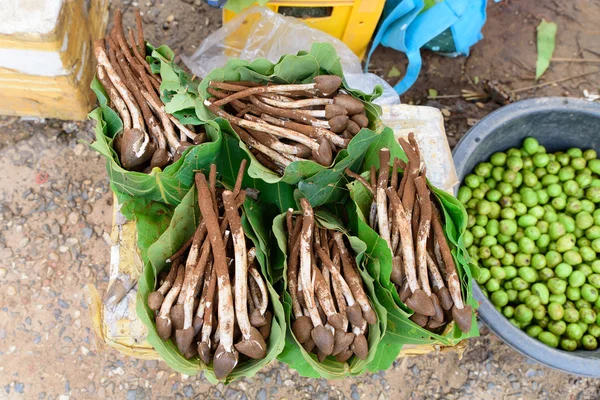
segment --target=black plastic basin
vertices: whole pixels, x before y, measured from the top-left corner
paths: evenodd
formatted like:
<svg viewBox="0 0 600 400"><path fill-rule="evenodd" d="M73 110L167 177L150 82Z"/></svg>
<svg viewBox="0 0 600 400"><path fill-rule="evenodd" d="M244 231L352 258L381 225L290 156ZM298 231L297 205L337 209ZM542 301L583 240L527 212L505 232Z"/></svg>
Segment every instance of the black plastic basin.
<svg viewBox="0 0 600 400"><path fill-rule="evenodd" d="M551 152L565 150L571 147L586 149L593 148L600 154L600 105L582 100L553 97L525 100L503 107L480 121L462 138L453 151L453 156L460 181L480 162L487 160L495 151L503 151L513 147L520 147L524 139L529 136L534 137ZM515 327L501 314L483 294L476 283L474 289L474 297L480 302L479 317L495 334L512 347L523 354L550 367L566 372L582 376L600 377L600 349L595 351L578 350L573 352L568 352L552 348L530 337L526 333Z"/></svg>

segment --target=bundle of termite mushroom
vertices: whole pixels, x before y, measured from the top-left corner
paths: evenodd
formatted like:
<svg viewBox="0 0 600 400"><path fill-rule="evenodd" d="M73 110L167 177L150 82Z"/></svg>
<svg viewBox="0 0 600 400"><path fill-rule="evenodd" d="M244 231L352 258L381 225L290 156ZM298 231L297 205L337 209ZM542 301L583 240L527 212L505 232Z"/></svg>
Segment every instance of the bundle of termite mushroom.
<svg viewBox="0 0 600 400"><path fill-rule="evenodd" d="M259 162L275 172L282 174L286 166L295 161L302 160L312 160L324 166L330 166L339 150L346 148L351 139L363 128L367 127L369 123L363 102L339 89L343 79L334 75L321 75L315 77L312 83L305 84L265 85L247 81L233 82L210 81L207 91L213 97L204 101L205 106L217 116L228 120L240 138L250 149Z"/></svg>
<svg viewBox="0 0 600 400"><path fill-rule="evenodd" d="M420 326L432 331L440 330L451 321L455 321L461 331L466 333L470 331L473 317L472 308L463 301L460 282L451 250L444 234L442 214L437 203L437 199L428 188L425 169L421 165L419 147L412 133L407 141L400 138L400 143L408 159L408 164L399 159L393 159L393 167L390 174L390 151L386 148L379 150L380 166L378 173L372 165L369 180L346 169L348 175L360 181L373 196L373 200L368 219L369 224L385 242L392 255L392 270L390 279L397 287L401 301L415 312L410 319Z"/></svg>
<svg viewBox="0 0 600 400"><path fill-rule="evenodd" d="M272 315L265 279L255 257L257 252L245 234L241 222L240 209L246 197L246 191L240 189L245 163L241 167L233 190L218 188L216 184L216 165L211 166L208 182L203 173L197 173L195 178L201 219L192 237L170 258L171 268L156 290L148 295L148 307L156 313L155 320L158 333L163 340L173 339L181 353L188 359L198 356L205 365L212 363L217 379L224 379L238 363L239 353L251 359L261 359L266 356L267 348L266 341L270 335Z"/></svg>
<svg viewBox="0 0 600 400"><path fill-rule="evenodd" d="M339 362L347 362L353 355L364 360L368 354L368 325L377 323L378 317L365 291L354 257L341 232L321 227L316 223L313 210L306 199L301 199L302 214L298 215L289 210L286 216L286 228L288 233L287 262L288 291L292 301L292 331L298 341L306 351L315 353L320 363L329 355Z"/></svg>
<svg viewBox="0 0 600 400"><path fill-rule="evenodd" d="M191 128L180 122L176 117L165 112L163 103L160 97L160 89L161 79L159 75L154 74L146 58L146 46L142 29L142 20L139 12L136 8L136 34L130 29L127 37L123 28L121 10L115 10L114 27L109 35L94 42L94 53L97 61L96 76L106 91L111 107L118 113L123 125L123 131L113 139L113 147L119 157L122 166L127 170L149 172L155 167L163 168L178 159L188 146L203 143L206 139L206 133L197 133Z"/></svg>

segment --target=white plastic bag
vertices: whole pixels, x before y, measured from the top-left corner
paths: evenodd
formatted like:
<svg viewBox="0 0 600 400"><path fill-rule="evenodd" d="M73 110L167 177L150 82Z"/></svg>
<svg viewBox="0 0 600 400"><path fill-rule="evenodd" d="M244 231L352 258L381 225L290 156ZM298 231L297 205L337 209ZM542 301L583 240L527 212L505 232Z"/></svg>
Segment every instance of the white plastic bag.
<svg viewBox="0 0 600 400"><path fill-rule="evenodd" d="M374 102L378 104L400 104L399 97L390 85L375 74L363 74L360 60L343 42L324 32L310 27L299 19L284 16L264 7L252 7L234 18L218 30L209 35L201 44L197 51L190 57L182 56L182 60L193 73L200 77L204 77L213 69L224 66L229 58L237 58L250 61L262 57L276 63L282 55L296 53L301 50L307 50L315 42L328 42L334 46L340 58L345 77L350 86L368 93L372 91L376 84L382 85L384 89L383 95Z"/></svg>

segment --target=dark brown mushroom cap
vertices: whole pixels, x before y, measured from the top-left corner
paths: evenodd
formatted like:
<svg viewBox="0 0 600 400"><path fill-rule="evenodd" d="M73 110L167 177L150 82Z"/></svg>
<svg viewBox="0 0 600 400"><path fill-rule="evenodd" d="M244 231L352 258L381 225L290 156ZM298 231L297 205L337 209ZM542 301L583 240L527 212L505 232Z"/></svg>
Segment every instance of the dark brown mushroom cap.
<svg viewBox="0 0 600 400"><path fill-rule="evenodd" d="M353 342L351 346L351 349L358 358L362 360L366 359L368 354L368 343L366 339L365 335L361 334L362 335L356 335Z"/></svg>
<svg viewBox="0 0 600 400"><path fill-rule="evenodd" d="M217 348L214 355L213 362L213 367L216 378L220 380L224 379L230 374L233 369L237 365L238 359L238 352L234 350L235 351L230 352L226 352L223 345L221 343Z"/></svg>
<svg viewBox="0 0 600 400"><path fill-rule="evenodd" d="M308 316L301 316L295 320L292 324L292 332L300 344L304 343L311 338L311 333L313 326L311 320Z"/></svg>
<svg viewBox="0 0 600 400"><path fill-rule="evenodd" d="M158 148L154 153L151 158L150 165L152 168L156 167L163 168L168 164L170 160L170 156L166 149Z"/></svg>
<svg viewBox="0 0 600 400"><path fill-rule="evenodd" d="M203 318L197 317L199 316L194 316L192 323L192 326L196 335L199 333L203 325Z"/></svg>
<svg viewBox="0 0 600 400"><path fill-rule="evenodd" d="M473 314L471 306L466 306L462 309L458 309L455 305L452 308L452 315L454 320L459 328L462 332L467 333L471 330Z"/></svg>
<svg viewBox="0 0 600 400"><path fill-rule="evenodd" d="M327 355L324 353L317 347L316 350L317 358L320 363L321 363L326 359Z"/></svg>
<svg viewBox="0 0 600 400"><path fill-rule="evenodd" d="M211 348L207 342L200 342L198 345L198 353L202 362L207 365L210 363Z"/></svg>
<svg viewBox="0 0 600 400"><path fill-rule="evenodd" d="M319 141L319 146L318 150L312 150L312 154L314 161L321 165L326 166L326 167L330 166L333 161L333 150L328 140L321 138Z"/></svg>
<svg viewBox="0 0 600 400"><path fill-rule="evenodd" d="M264 326L267 322L266 317L262 315L261 316L260 309L256 308L251 312L251 313L249 317L250 323L252 326L258 328Z"/></svg>
<svg viewBox="0 0 600 400"><path fill-rule="evenodd" d="M244 339L236 344L235 343L235 347L240 353L245 355L250 358L255 359L261 359L266 356L267 348L265 341L259 331L255 328L251 327L250 333L250 337L248 340Z"/></svg>
<svg viewBox="0 0 600 400"><path fill-rule="evenodd" d="M341 94L334 97L334 104L343 107L347 110L348 114L351 115L362 113L364 110L364 104L359 100L349 95L345 94Z"/></svg>
<svg viewBox="0 0 600 400"><path fill-rule="evenodd" d="M335 328L344 330L345 329L344 324L344 319L341 314L337 313L330 315L327 319L328 323Z"/></svg>
<svg viewBox="0 0 600 400"><path fill-rule="evenodd" d="M163 294L158 291L153 291L155 292L151 292L148 296L148 307L153 311L158 311L160 308L164 300L164 298Z"/></svg>
<svg viewBox="0 0 600 400"><path fill-rule="evenodd" d="M368 324L372 325L376 323L377 323L377 315L373 309L374 308L370 308L366 313L363 309L363 316L365 320L366 320Z"/></svg>
<svg viewBox="0 0 600 400"><path fill-rule="evenodd" d="M444 321L440 322L437 321L432 318L431 317L425 327L430 330L434 330L446 324L445 323Z"/></svg>
<svg viewBox="0 0 600 400"><path fill-rule="evenodd" d="M258 329L262 336L265 341L269 336L271 331L273 315L271 311L267 310L265 313L266 324L258 328Z"/></svg>
<svg viewBox="0 0 600 400"><path fill-rule="evenodd" d="M339 115L332 118L328 121L330 127L330 131L337 133L344 131L349 121L349 120L348 116L344 115Z"/></svg>
<svg viewBox="0 0 600 400"><path fill-rule="evenodd" d="M171 336L172 332L172 325L171 320L167 317L158 316L155 321L156 322L157 332L160 338L164 340L168 340Z"/></svg>
<svg viewBox="0 0 600 400"><path fill-rule="evenodd" d="M333 93L338 90L342 82L342 78L336 75L319 75L314 78L313 81L315 84L315 89L324 95L328 95Z"/></svg>
<svg viewBox="0 0 600 400"><path fill-rule="evenodd" d="M190 328L178 330L175 331L175 341L180 353L185 354L188 350L193 341L195 336L193 327Z"/></svg>
<svg viewBox="0 0 600 400"><path fill-rule="evenodd" d="M432 293L430 297L432 301L434 308L435 312L431 319L433 319L438 322L443 322L444 320L444 316L443 309L440 303L440 301L436 295Z"/></svg>
<svg viewBox="0 0 600 400"><path fill-rule="evenodd" d="M363 322L363 317L361 307L356 303L351 306L348 306L345 311L346 311L346 315L350 323L356 326L361 326Z"/></svg>
<svg viewBox="0 0 600 400"><path fill-rule="evenodd" d="M122 151L122 146L123 134L121 133L114 138L113 143L113 148L118 155L120 155Z"/></svg>
<svg viewBox="0 0 600 400"><path fill-rule="evenodd" d="M125 131L121 140L120 146L121 150L120 155L121 163L125 169L129 169L137 167L143 164L151 158L156 147L152 143L148 143L145 151L139 158L135 153L137 149L133 148L144 138L144 133L138 129L132 127L132 129Z"/></svg>
<svg viewBox="0 0 600 400"><path fill-rule="evenodd" d="M345 116L348 114L347 110L343 107L338 105L332 104L327 104L325 107L325 118L329 120L330 120L335 117L340 116Z"/></svg>
<svg viewBox="0 0 600 400"><path fill-rule="evenodd" d="M363 113L359 113L361 114L356 114L351 117L351 120L357 124L360 128L364 128L368 127L369 123L368 117Z"/></svg>
<svg viewBox="0 0 600 400"><path fill-rule="evenodd" d="M334 348L331 354L335 356L337 355L349 347L353 342L355 337L354 333L350 332L346 332L337 328L334 335Z"/></svg>
<svg viewBox="0 0 600 400"><path fill-rule="evenodd" d="M196 357L198 354L198 347L194 345L191 345L185 353L183 353L184 357L189 360L190 359Z"/></svg>
<svg viewBox="0 0 600 400"><path fill-rule="evenodd" d="M319 325L311 330L311 336L315 343L315 344L324 354L329 355L332 353L334 344L334 339L333 335L329 329L322 325Z"/></svg>
<svg viewBox="0 0 600 400"><path fill-rule="evenodd" d="M411 320L421 327L425 327L427 324L430 318L421 314L415 313L410 317L410 321Z"/></svg>
<svg viewBox="0 0 600 400"><path fill-rule="evenodd" d="M427 316L432 316L435 314L435 310L433 304L431 300L423 290L418 289L406 300L405 304L410 308L416 313L421 314Z"/></svg>
<svg viewBox="0 0 600 400"><path fill-rule="evenodd" d="M348 349L345 349L337 355L335 356L336 360L337 361L343 363L345 362L354 354L352 350Z"/></svg>
<svg viewBox="0 0 600 400"><path fill-rule="evenodd" d="M442 287L437 293L441 305L444 310L449 310L451 309L453 305L453 301L450 295L448 288L444 287Z"/></svg>
<svg viewBox="0 0 600 400"><path fill-rule="evenodd" d="M411 293L409 285L407 280L405 280L400 288L399 296L401 301L406 304L407 299L411 296L412 293Z"/></svg>
<svg viewBox="0 0 600 400"><path fill-rule="evenodd" d="M302 344L302 345L306 352L310 352L309 353L313 351L315 347L315 342L311 339L310 339L303 343Z"/></svg>
<svg viewBox="0 0 600 400"><path fill-rule="evenodd" d="M358 134L361 129L361 127L355 122L351 120L347 122L346 129L353 135L354 135Z"/></svg>
<svg viewBox="0 0 600 400"><path fill-rule="evenodd" d="M174 328L175 330L179 330L183 329L184 321L184 308L183 304L175 304L171 309L170 313L170 317Z"/></svg>

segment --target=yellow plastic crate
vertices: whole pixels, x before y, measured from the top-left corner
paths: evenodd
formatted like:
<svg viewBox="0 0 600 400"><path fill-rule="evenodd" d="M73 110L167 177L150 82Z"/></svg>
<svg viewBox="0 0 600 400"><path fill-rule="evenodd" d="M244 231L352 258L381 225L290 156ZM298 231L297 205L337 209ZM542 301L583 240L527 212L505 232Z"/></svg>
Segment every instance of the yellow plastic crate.
<svg viewBox="0 0 600 400"><path fill-rule="evenodd" d="M282 7L312 8L317 7L331 8L331 12L328 16L302 19L305 23L311 27L325 32L344 42L361 60L364 56L371 38L376 28L386 0L294 0L269 1L265 6L276 12ZM237 14L224 8L223 17L224 24L229 21Z"/></svg>
<svg viewBox="0 0 600 400"><path fill-rule="evenodd" d="M16 115L81 120L85 119L96 100L88 86L95 73L92 44L94 40L104 35L108 17L108 0L33 0L26 2L15 0L9 0L0 10L0 18L4 21L0 27L0 115Z"/></svg>

